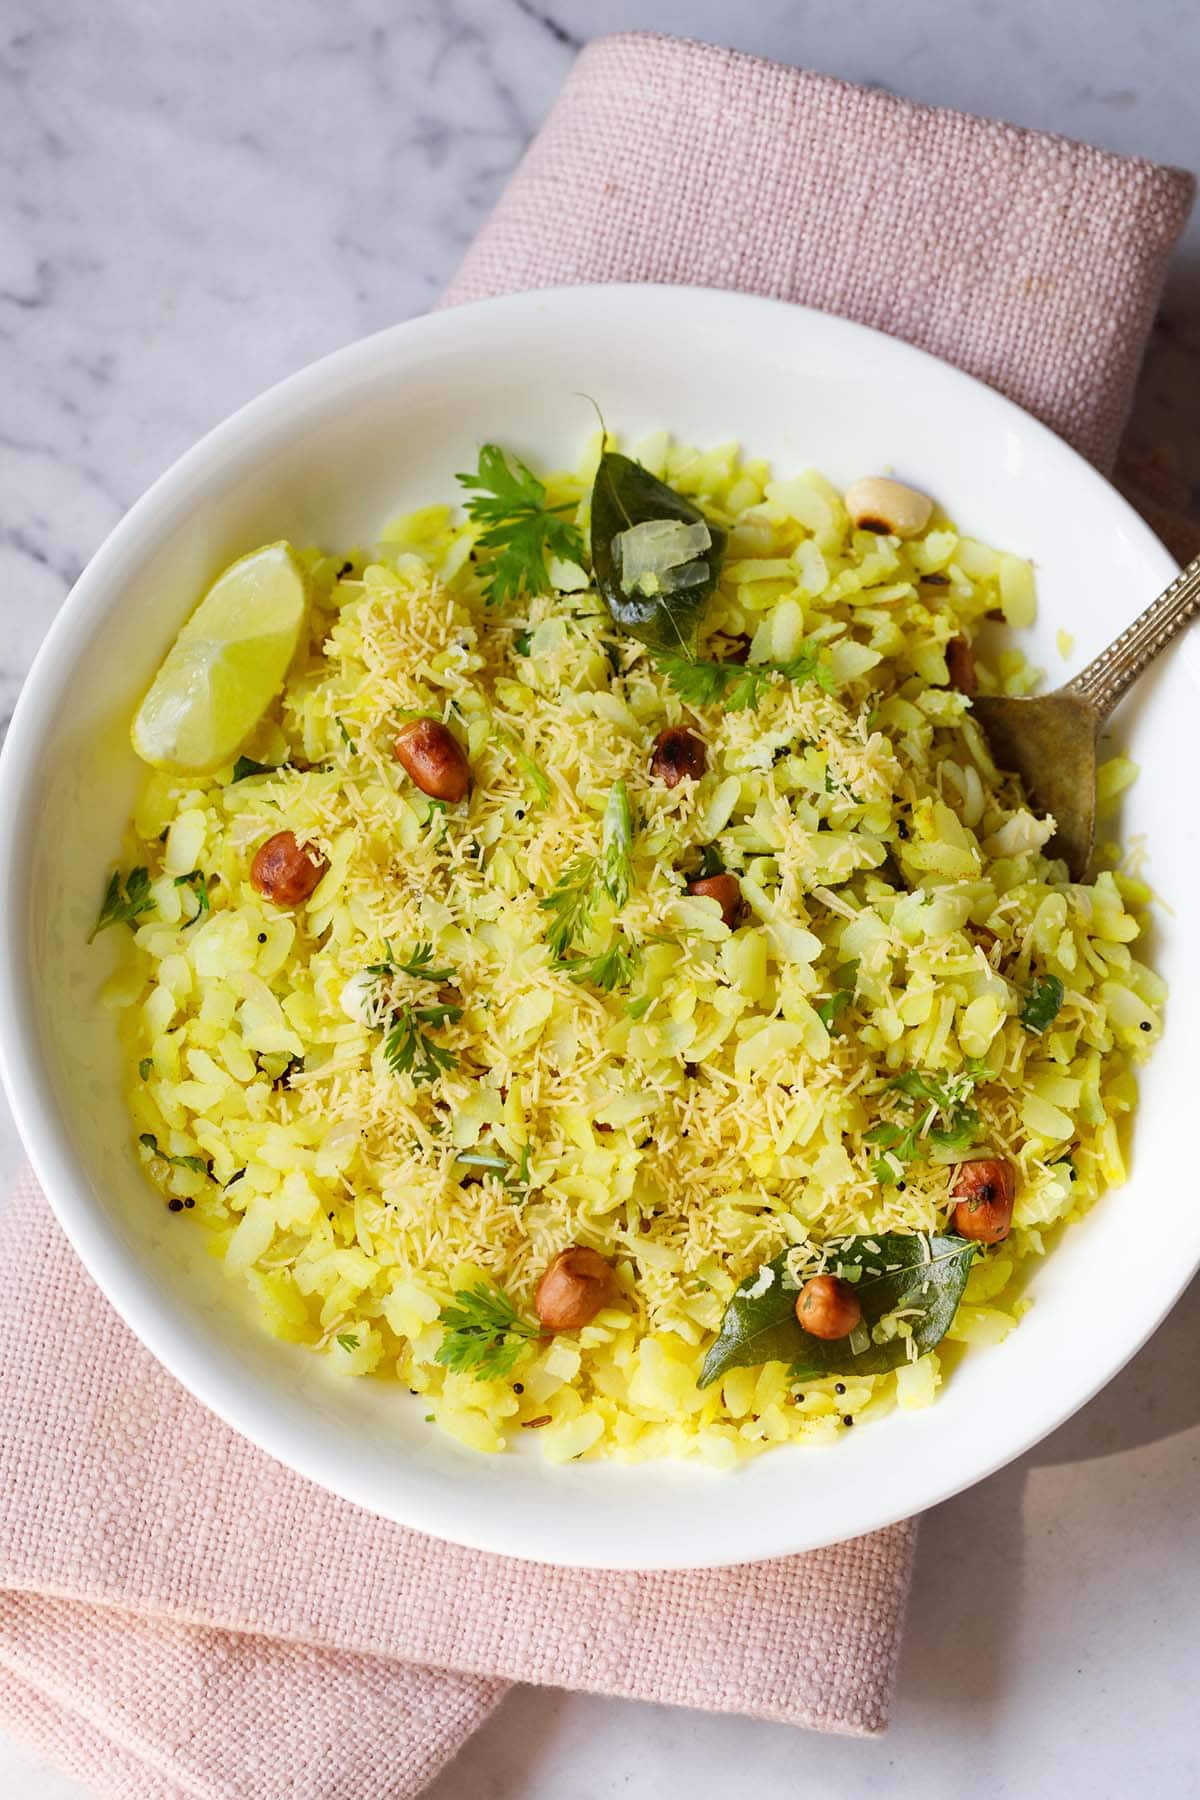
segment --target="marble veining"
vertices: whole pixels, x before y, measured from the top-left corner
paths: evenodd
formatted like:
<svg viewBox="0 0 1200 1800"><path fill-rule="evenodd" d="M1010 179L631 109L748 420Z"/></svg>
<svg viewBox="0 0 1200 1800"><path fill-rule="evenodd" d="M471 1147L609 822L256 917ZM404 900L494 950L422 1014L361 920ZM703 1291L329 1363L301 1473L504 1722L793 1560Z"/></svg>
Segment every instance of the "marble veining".
<svg viewBox="0 0 1200 1800"><path fill-rule="evenodd" d="M424 310L443 287L558 91L579 47L596 32L642 26L704 37L902 92L1178 163L1200 162L1194 115L1200 53L1193 0L1099 7L1090 0L906 0L767 0L733 9L723 0L302 0L252 8L227 0L5 0L0 34L0 728L49 621L92 552L140 492L206 429L272 382L360 335ZM1103 1800L1127 1793L1125 1753L1164 1800L1200 1793L1188 1671L1196 1666L1200 1584L1194 1488L1200 1438L1194 1379L1196 1291L1115 1387L1025 1460L927 1520L894 1729L879 1745L812 1738L778 1727L529 1691L514 1696L435 1788L436 1800L643 1800L671 1794L846 1797L1049 1796L1071 1782ZM1194 219L1174 269L1139 389L1134 421L1142 438L1168 447L1186 484L1200 485L1200 219ZM0 1794L74 1800L85 1792L0 1743ZM15 1167L19 1145L0 1117L0 1174Z"/></svg>
<svg viewBox="0 0 1200 1800"><path fill-rule="evenodd" d="M712 0L588 4L583 0L353 0L332 10L320 0L292 0L285 15L218 2L199 9L114 0L100 12L81 0L9 0L0 55L0 369L0 607L0 720L5 722L44 627L93 549L147 483L202 432L246 398L323 352L426 307L446 282L555 95L578 47L599 29L645 25L709 36L881 85L1171 159L1187 160L1193 99L1187 58L1176 55L1188 12L1161 0L1081 41L1073 7L966 5L970 30L940 32L936 0L897 9L883 0L730 10ZM1144 436L1171 445L1190 481L1200 477L1200 428L1187 400L1200 378L1200 226L1193 226L1167 295L1139 394L1135 423Z"/></svg>

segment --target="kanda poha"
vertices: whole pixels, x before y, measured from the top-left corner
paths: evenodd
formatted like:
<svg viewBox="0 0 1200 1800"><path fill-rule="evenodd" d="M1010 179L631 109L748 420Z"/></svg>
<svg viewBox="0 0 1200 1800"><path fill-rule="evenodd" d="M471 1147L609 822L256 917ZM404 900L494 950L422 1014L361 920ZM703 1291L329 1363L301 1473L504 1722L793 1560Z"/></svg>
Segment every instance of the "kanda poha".
<svg viewBox="0 0 1200 1800"><path fill-rule="evenodd" d="M540 477L493 445L462 480L466 516L444 504L397 518L368 550L263 550L274 612L261 633L234 564L161 671L135 732L153 762L96 927L120 927L121 958L104 997L121 1014L133 1135L161 1200L255 1293L265 1326L353 1375L389 1378L418 1393L430 1418L475 1449L497 1451L530 1430L550 1457L698 1455L722 1467L784 1440L826 1441L892 1404L927 1405L960 1346L995 1344L1019 1321L1030 1260L1125 1173L1120 1124L1136 1103L1135 1068L1158 1036L1163 984L1133 953L1151 894L1111 853L1090 885L1072 884L1049 850L1054 827L995 766L971 711L974 692L1027 692L1037 677L984 621L1031 622L1035 583L1027 562L964 536L923 494L876 476L841 494L814 472L782 478L728 447L697 453L659 437L623 457L596 437L579 470ZM1109 799L1134 773L1117 758L1101 774Z"/></svg>

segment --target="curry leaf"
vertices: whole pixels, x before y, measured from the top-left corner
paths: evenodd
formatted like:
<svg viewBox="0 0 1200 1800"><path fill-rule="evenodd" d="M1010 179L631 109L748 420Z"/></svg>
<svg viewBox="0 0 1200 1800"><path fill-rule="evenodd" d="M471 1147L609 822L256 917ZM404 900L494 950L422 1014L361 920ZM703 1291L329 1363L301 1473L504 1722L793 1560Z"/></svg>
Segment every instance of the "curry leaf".
<svg viewBox="0 0 1200 1800"><path fill-rule="evenodd" d="M978 1244L952 1234L886 1233L831 1240L822 1247L820 1260L793 1277L789 1272L790 1251L783 1252L769 1264L770 1281L762 1269L741 1285L728 1304L719 1334L706 1355L698 1385L708 1386L730 1369L778 1360L790 1363L789 1374L797 1380L836 1375L875 1375L894 1369L910 1360L909 1343L919 1357L936 1347L952 1324ZM826 1341L806 1332L795 1317L795 1302L801 1285L815 1273L839 1275L852 1282L862 1309L862 1327L846 1338Z"/></svg>
<svg viewBox="0 0 1200 1800"><path fill-rule="evenodd" d="M123 922L136 931L138 921L143 914L154 909L155 904L150 891L151 885L148 870L140 866L133 869L123 882L119 870L114 870L106 887L99 915L88 939L89 944L103 930Z"/></svg>
<svg viewBox="0 0 1200 1800"><path fill-rule="evenodd" d="M918 1357L935 1348L952 1325L979 1244L956 1235L889 1233L874 1237L848 1239L839 1245L829 1271L850 1279L856 1269L860 1272L854 1284L867 1329L889 1319L908 1330L854 1349L854 1339L820 1340L799 1327L804 1344L789 1372L796 1379L809 1379L831 1374L879 1374L908 1362L910 1342Z"/></svg>
<svg viewBox="0 0 1200 1800"><path fill-rule="evenodd" d="M600 459L591 495L591 552L593 577L615 623L628 634L655 648L694 654L699 623L716 586L728 536L723 528L708 519L700 509L631 458L606 450ZM637 526L672 522L707 528L709 542L682 562L663 568L657 578L623 576L622 539Z"/></svg>

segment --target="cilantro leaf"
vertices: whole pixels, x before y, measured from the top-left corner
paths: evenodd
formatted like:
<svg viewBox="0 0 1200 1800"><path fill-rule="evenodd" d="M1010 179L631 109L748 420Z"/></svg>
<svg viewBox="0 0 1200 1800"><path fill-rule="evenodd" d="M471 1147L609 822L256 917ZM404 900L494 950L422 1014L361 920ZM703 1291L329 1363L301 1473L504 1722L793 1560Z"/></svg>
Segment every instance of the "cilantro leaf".
<svg viewBox="0 0 1200 1800"><path fill-rule="evenodd" d="M907 1165L922 1158L927 1145L952 1154L962 1154L975 1142L981 1122L978 1112L967 1103L984 1071L982 1065L972 1062L960 1073L942 1078L910 1070L896 1077L888 1085L909 1101L912 1112L909 1122L885 1121L865 1134L865 1141L883 1151L873 1164L874 1177L883 1185L892 1185L900 1179Z"/></svg>
<svg viewBox="0 0 1200 1800"><path fill-rule="evenodd" d="M493 1284L481 1281L455 1292L451 1302L438 1314L445 1333L436 1353L436 1362L454 1372L469 1373L477 1379L500 1379L510 1374L527 1343L541 1335L541 1327L522 1318L505 1292Z"/></svg>
<svg viewBox="0 0 1200 1800"><path fill-rule="evenodd" d="M437 1027L461 1018L462 1008L452 1005L437 1005L418 1007L404 1005L397 1011L385 1038L383 1046L385 1061L393 1074L409 1073L416 1085L431 1084L438 1080L441 1074L456 1069L458 1061L457 1055L432 1037L424 1027Z"/></svg>
<svg viewBox="0 0 1200 1800"><path fill-rule="evenodd" d="M677 652L659 651L651 658L658 672L664 675L679 696L689 704L698 706L718 703L748 665L698 660Z"/></svg>
<svg viewBox="0 0 1200 1800"><path fill-rule="evenodd" d="M196 1173L207 1176L211 1176L211 1164L205 1159L196 1155L173 1155L161 1149L155 1135L151 1133L141 1133L138 1142L149 1151L151 1155L173 1166L184 1168Z"/></svg>
<svg viewBox="0 0 1200 1800"><path fill-rule="evenodd" d="M541 909L555 915L545 937L554 957L562 961L571 945L588 930L603 896L607 895L618 911L626 905L632 885L632 813L625 783L619 779L610 791L601 825L601 855L578 854L570 861L550 892L539 904Z"/></svg>
<svg viewBox="0 0 1200 1800"><path fill-rule="evenodd" d="M432 942L418 942L411 953L405 959L395 959L388 944L389 960L368 966L367 972L373 975L386 976L397 973L406 974L414 978L436 983L454 982L456 974L452 967L432 967L433 947Z"/></svg>
<svg viewBox="0 0 1200 1800"><path fill-rule="evenodd" d="M544 486L521 461L494 444L485 444L480 451L478 469L472 473L459 473L456 478L470 493L465 506L470 519L485 527L477 540L479 548L490 553L483 571L486 604L504 605L522 594L537 595L553 592L547 564L548 555L580 563L585 553L579 528L560 515L573 510L569 503L547 508Z"/></svg>
<svg viewBox="0 0 1200 1800"><path fill-rule="evenodd" d="M776 675L799 684L814 680L825 692L832 692L835 684L829 666L822 661L816 647L806 645L796 656L787 660L745 664L694 659L677 652L659 650L653 654L654 665L687 704L696 706L721 704L729 712L755 707Z"/></svg>
<svg viewBox="0 0 1200 1800"><path fill-rule="evenodd" d="M433 985L456 981L456 972L451 966L434 966L432 942L418 942L405 958L397 958L389 940L385 940L387 959L368 965L364 973L374 979L364 995L364 1018L369 1025L385 1032L382 1054L392 1074L410 1074L417 1085L434 1083L441 1074L457 1068L458 1055L430 1035L430 1031L462 1017L462 1006L450 1003L415 1005L410 1002L398 1003L391 984L401 974Z"/></svg>
<svg viewBox="0 0 1200 1800"><path fill-rule="evenodd" d="M620 937L614 936L607 949L589 958L564 959L562 966L569 979L577 983L590 983L604 992L613 992L616 988L627 986L635 974L638 964L637 950L627 949Z"/></svg>
<svg viewBox="0 0 1200 1800"><path fill-rule="evenodd" d="M114 870L107 885L97 920L89 935L88 942L92 942L101 931L122 922L134 930L140 916L155 907L150 891L150 880L148 870L140 866L134 868L123 883L119 870Z"/></svg>
<svg viewBox="0 0 1200 1800"><path fill-rule="evenodd" d="M632 813L624 780L618 780L611 788L602 821L602 845L601 870L604 887L618 910L623 908L628 899L632 883L631 853L633 832Z"/></svg>
<svg viewBox="0 0 1200 1800"><path fill-rule="evenodd" d="M184 929L189 928L207 915L211 909L208 881L202 870L194 868L190 873L176 877L174 883L175 887L186 886L195 895L198 905L198 909L191 919L187 920Z"/></svg>
<svg viewBox="0 0 1200 1800"><path fill-rule="evenodd" d="M235 762L230 784L239 782L249 777L264 773L275 773L275 766L258 762L246 756L239 756Z"/></svg>
<svg viewBox="0 0 1200 1800"><path fill-rule="evenodd" d="M839 1012L854 1000L858 967L857 960L840 965L834 974L835 987L830 996L816 1005L815 1010L828 1031L834 1031Z"/></svg>
<svg viewBox="0 0 1200 1800"><path fill-rule="evenodd" d="M542 804L548 803L551 796L551 782L535 759L526 752L511 733L501 728L497 728L495 735L511 755L519 770L533 789Z"/></svg>
<svg viewBox="0 0 1200 1800"><path fill-rule="evenodd" d="M553 921L547 930L546 941L553 955L560 960L575 939L583 934L590 924L600 898L596 857L580 854L572 859L558 879L550 893L539 902L540 908L553 914Z"/></svg>
<svg viewBox="0 0 1200 1800"><path fill-rule="evenodd" d="M813 679L825 693L835 693L837 684L832 670L829 665L821 660L817 646L806 644L794 657L759 665L775 672L784 679L800 684Z"/></svg>
<svg viewBox="0 0 1200 1800"><path fill-rule="evenodd" d="M1027 991L1020 1015L1020 1021L1027 1031L1039 1034L1045 1030L1057 1015L1062 1005L1065 991L1062 981L1057 976L1050 974L1034 979Z"/></svg>

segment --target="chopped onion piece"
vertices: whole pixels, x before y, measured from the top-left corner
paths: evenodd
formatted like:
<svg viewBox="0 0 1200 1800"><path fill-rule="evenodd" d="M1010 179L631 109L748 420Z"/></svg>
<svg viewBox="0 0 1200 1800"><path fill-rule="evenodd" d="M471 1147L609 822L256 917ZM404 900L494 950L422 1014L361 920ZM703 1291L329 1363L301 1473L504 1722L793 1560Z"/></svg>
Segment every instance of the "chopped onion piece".
<svg viewBox="0 0 1200 1800"><path fill-rule="evenodd" d="M708 578L708 567L701 554L711 546L711 534L705 522L686 523L679 520L660 519L643 521L618 534L613 541L614 561L619 569L621 589L627 594L640 593L647 596L702 584Z"/></svg>

